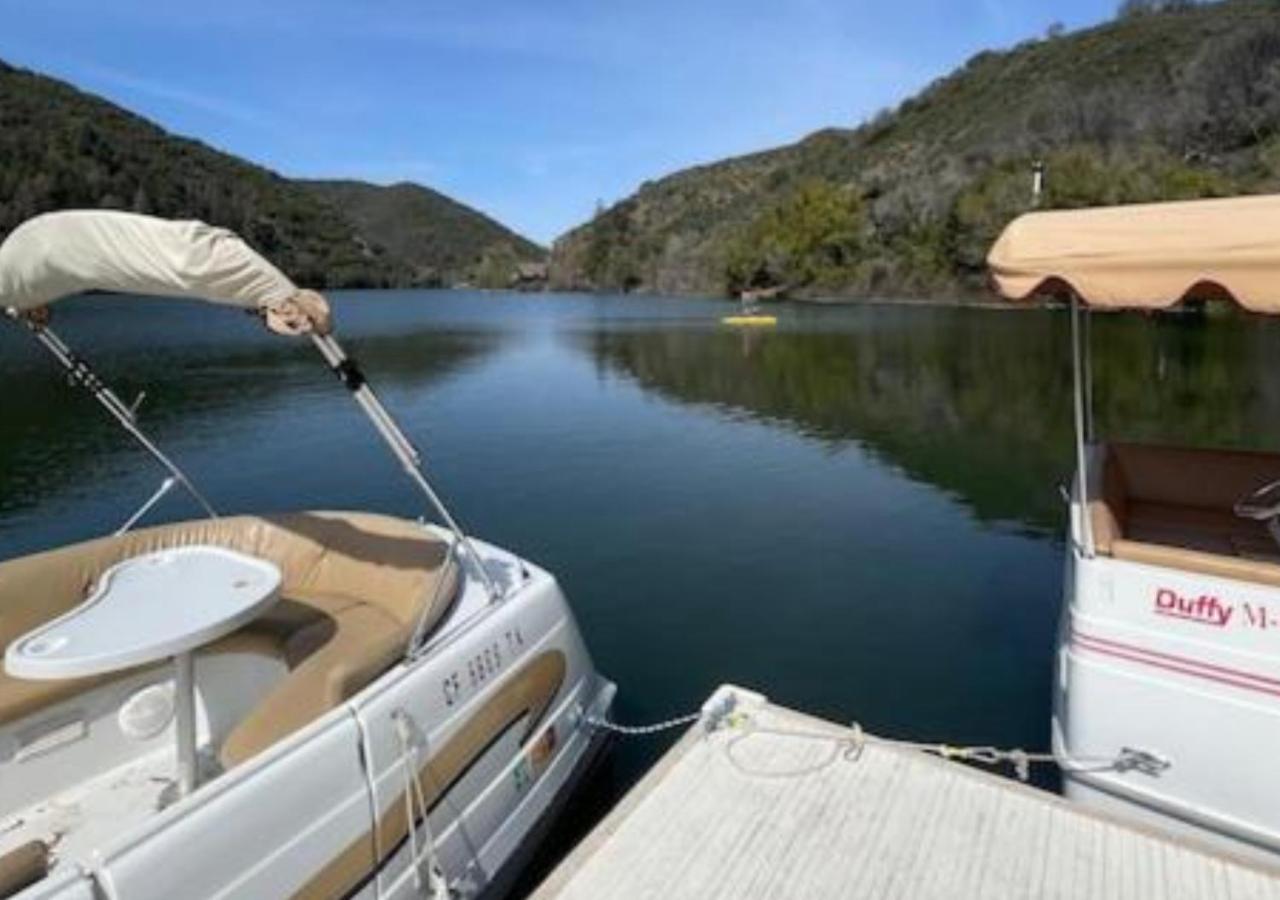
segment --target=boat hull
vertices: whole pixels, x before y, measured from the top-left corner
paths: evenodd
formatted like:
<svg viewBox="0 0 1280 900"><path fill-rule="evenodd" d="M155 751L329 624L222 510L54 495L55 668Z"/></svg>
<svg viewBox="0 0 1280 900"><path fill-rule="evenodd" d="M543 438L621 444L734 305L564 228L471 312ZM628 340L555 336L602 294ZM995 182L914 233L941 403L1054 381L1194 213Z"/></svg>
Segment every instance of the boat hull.
<svg viewBox="0 0 1280 900"><path fill-rule="evenodd" d="M1064 793L1070 798L1204 840L1271 865L1280 865L1280 788L1270 776L1273 749L1280 741L1280 630L1273 629L1268 610L1280 611L1280 590L1261 585L1086 553L1072 540L1067 551L1064 605L1058 637L1052 730L1054 750L1064 772ZM1073 503L1073 521L1079 523L1079 505Z"/></svg>
<svg viewBox="0 0 1280 900"><path fill-rule="evenodd" d="M550 573L492 546L476 542L491 572L501 573L507 594L494 603L477 579L467 576L451 614L416 656L397 665L342 705L142 821L123 825L93 849L96 867L65 865L20 895L25 900L98 896L143 900L185 896L302 897L428 897L428 867L435 861L449 887L463 897L490 894L511 879L541 832L606 745L605 735L587 723L589 717L608 716L615 687L597 673L563 593ZM201 686L203 716L219 688L208 679ZM153 753L166 754L162 739Z"/></svg>

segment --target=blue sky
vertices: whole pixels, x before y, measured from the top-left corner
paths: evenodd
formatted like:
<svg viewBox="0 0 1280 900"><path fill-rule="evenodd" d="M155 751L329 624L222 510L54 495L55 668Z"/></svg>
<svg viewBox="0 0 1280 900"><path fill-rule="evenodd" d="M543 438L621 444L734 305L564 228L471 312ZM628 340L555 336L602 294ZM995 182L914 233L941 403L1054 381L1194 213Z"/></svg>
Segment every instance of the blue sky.
<svg viewBox="0 0 1280 900"><path fill-rule="evenodd" d="M131 0L0 0L0 59L61 78L113 100L169 128L292 176L361 178L383 183L418 180L479 208L544 243L590 216L597 203L618 200L645 180L694 164L786 143L825 126L851 126L914 92L983 48L1009 46L1060 21L1072 29L1107 19L1119 0L612 0L428 2L424 0L237 0L142 2Z"/></svg>

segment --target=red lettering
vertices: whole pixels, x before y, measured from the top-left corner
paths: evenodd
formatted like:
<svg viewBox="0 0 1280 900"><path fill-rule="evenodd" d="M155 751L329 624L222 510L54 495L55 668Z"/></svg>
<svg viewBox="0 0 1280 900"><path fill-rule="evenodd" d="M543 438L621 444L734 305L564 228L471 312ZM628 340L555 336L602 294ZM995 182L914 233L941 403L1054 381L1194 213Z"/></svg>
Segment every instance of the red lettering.
<svg viewBox="0 0 1280 900"><path fill-rule="evenodd" d="M1235 609L1234 604L1224 602L1214 595L1202 594L1195 598L1182 596L1172 589L1159 588L1155 596L1155 612L1160 615L1183 619L1222 628L1226 627L1231 620ZM1252 620L1253 614L1246 604L1246 614Z"/></svg>

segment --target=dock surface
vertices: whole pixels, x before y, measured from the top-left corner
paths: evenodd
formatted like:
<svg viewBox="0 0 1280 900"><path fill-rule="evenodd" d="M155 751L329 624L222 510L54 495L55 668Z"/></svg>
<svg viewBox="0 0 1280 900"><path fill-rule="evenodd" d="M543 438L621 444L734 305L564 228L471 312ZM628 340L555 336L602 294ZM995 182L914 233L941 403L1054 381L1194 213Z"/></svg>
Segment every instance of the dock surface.
<svg viewBox="0 0 1280 900"><path fill-rule="evenodd" d="M1189 898L1280 898L1280 873L1214 852L1209 846L1132 825L1010 780L910 750L868 743L854 759L837 741L812 735L849 736L847 730L765 702L747 711L750 722L708 733L698 724L685 735L533 894L536 900L639 900L643 898L948 898Z"/></svg>

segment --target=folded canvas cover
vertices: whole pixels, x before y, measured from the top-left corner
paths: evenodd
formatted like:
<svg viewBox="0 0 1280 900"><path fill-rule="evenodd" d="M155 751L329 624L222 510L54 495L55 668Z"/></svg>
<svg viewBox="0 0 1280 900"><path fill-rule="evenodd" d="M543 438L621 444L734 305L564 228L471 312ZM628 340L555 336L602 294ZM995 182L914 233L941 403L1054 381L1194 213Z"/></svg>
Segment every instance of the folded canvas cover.
<svg viewBox="0 0 1280 900"><path fill-rule="evenodd" d="M1280 195L1029 213L1010 224L991 249L987 262L998 291L1009 299L1022 299L1036 292L1069 289L1090 305L1115 308L1165 308L1187 298L1233 298L1243 307L1259 313L1280 314Z"/></svg>
<svg viewBox="0 0 1280 900"><path fill-rule="evenodd" d="M115 211L64 211L37 216L15 229L0 246L0 308L32 310L73 294L94 290L124 293L194 298L251 309L266 309L281 306L299 293L296 285L231 231L196 221L173 221Z"/></svg>

